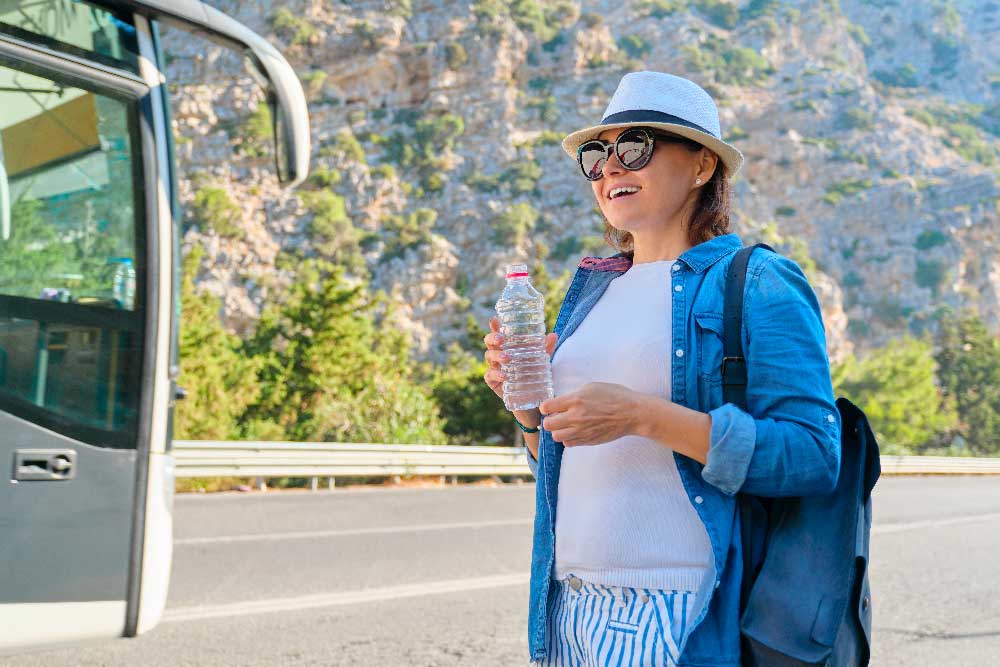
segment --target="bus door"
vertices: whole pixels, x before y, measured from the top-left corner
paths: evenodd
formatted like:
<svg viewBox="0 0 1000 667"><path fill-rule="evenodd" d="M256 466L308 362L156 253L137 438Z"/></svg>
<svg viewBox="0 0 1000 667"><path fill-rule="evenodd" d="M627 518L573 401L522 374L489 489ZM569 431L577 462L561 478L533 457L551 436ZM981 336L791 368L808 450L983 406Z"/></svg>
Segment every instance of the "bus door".
<svg viewBox="0 0 1000 667"><path fill-rule="evenodd" d="M152 286L160 269L147 176L151 173L149 91L140 74L137 34L130 16L84 2L0 2L0 472L0 653L91 638L122 636L136 583L136 500L145 493L153 394L145 380L153 369L156 338L149 335L162 307Z"/></svg>
<svg viewBox="0 0 1000 667"><path fill-rule="evenodd" d="M0 654L97 638L137 635L155 626L163 612L171 567L173 473L170 452L170 411L176 379L177 298L173 173L167 97L156 28L159 21L199 34L242 54L253 78L263 85L274 123L278 181L291 187L307 177L310 148L308 115L302 87L287 61L264 39L220 11L193 0L0 0Z"/></svg>

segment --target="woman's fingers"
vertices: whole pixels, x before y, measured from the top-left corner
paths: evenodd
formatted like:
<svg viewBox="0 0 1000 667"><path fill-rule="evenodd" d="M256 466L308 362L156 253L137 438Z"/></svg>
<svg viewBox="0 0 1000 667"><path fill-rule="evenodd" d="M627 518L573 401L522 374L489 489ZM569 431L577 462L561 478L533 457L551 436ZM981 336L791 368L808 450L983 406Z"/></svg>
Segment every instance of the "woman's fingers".
<svg viewBox="0 0 1000 667"><path fill-rule="evenodd" d="M501 364L509 360L508 355L499 349L490 349L485 352L484 357L488 364L492 368L499 368Z"/></svg>
<svg viewBox="0 0 1000 667"><path fill-rule="evenodd" d="M545 349L548 355L551 357L553 353L558 340L558 335L554 333L551 333L546 336L545 345Z"/></svg>

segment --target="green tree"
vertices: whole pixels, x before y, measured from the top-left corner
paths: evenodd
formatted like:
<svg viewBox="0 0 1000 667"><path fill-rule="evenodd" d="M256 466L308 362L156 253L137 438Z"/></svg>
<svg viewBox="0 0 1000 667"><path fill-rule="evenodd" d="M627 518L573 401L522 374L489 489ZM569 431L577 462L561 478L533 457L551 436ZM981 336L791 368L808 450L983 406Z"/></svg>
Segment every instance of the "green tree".
<svg viewBox="0 0 1000 667"><path fill-rule="evenodd" d="M935 382L936 366L931 345L927 342L907 337L872 352L861 360L851 357L832 370L835 392L845 396L857 404L869 418L883 453L901 454L912 453L940 444L956 425L956 415L953 402L947 399Z"/></svg>
<svg viewBox="0 0 1000 667"><path fill-rule="evenodd" d="M187 390L187 397L176 405L174 413L175 434L178 439L232 439L240 436L239 421L247 407L259 398L259 387L256 382L246 380L255 376L259 368L258 360L244 356L240 339L224 329L220 320L220 301L216 297L195 291L194 280L204 253L200 247L196 247L184 258L182 267L181 324L179 335L180 371L179 384Z"/></svg>
<svg viewBox="0 0 1000 667"><path fill-rule="evenodd" d="M444 440L440 419L428 392L414 382L406 335L391 326L384 325L393 315L383 294L369 295L365 283L347 284L342 267L314 259L301 264L297 278L283 299L267 307L246 346L251 354L262 359L258 376L261 387L260 401L248 409L248 424L260 422L278 424L290 440L320 440L442 444Z"/></svg>
<svg viewBox="0 0 1000 667"><path fill-rule="evenodd" d="M938 351L936 356L941 384L946 394L956 404L959 422L959 432L972 452L981 455L1000 455L1000 342L986 328L982 321L972 313L959 314L949 313L942 318L937 340Z"/></svg>
<svg viewBox="0 0 1000 667"><path fill-rule="evenodd" d="M480 329L470 314L467 325L468 331L476 333L477 349L471 351L456 343L451 344L447 364L434 369L430 374L430 383L435 400L445 421L444 430L454 444L481 445L495 440L513 442L514 434L510 414L505 408L502 401L489 387L483 379L488 366L483 358L485 347L481 341L487 330Z"/></svg>

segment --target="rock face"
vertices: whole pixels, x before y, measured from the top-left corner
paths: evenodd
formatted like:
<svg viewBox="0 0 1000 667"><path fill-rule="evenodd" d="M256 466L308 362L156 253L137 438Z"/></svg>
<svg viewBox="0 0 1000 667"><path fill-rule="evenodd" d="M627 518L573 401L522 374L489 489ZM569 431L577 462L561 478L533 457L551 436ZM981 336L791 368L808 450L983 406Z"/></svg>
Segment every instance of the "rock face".
<svg viewBox="0 0 1000 667"><path fill-rule="evenodd" d="M193 204L203 187L223 187L240 211L237 229L222 233L191 205L183 242L207 247L200 286L223 297L227 321L235 331L248 331L275 287L294 278L294 262L281 262L281 255L358 257L350 272L398 300L400 323L412 336L418 356L442 360L446 344L460 335L469 313L484 327L502 283L502 266L511 261L544 262L551 276L572 270L583 255L615 252L600 242L603 226L588 185L557 144L565 132L596 123L623 72L650 69L682 74L705 86L719 102L723 131L747 156L746 166L734 181L734 228L747 239L768 238L806 267L823 307L831 355L836 359L906 334L932 330L941 306L975 309L994 330L1000 325L1000 185L998 179L1000 120L1000 3L965 0L922 2L855 0L636 0L627 2L445 1L282 2L217 0L212 3L278 44L302 76L310 99L315 169L327 175L293 193L278 187L259 122L262 97L233 55L176 31L164 31L181 173L182 204ZM317 192L343 198L345 218L317 205ZM318 241L333 214L338 226Z"/></svg>

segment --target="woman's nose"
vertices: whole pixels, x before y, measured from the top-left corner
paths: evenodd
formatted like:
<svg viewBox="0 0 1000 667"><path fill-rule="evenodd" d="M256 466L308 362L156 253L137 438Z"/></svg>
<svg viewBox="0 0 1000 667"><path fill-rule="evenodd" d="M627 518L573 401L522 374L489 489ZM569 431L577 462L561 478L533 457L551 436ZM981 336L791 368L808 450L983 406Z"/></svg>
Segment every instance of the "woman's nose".
<svg viewBox="0 0 1000 667"><path fill-rule="evenodd" d="M609 152L610 154L602 168L602 172L604 176L614 175L623 173L624 169L618 160L614 150L612 148Z"/></svg>

